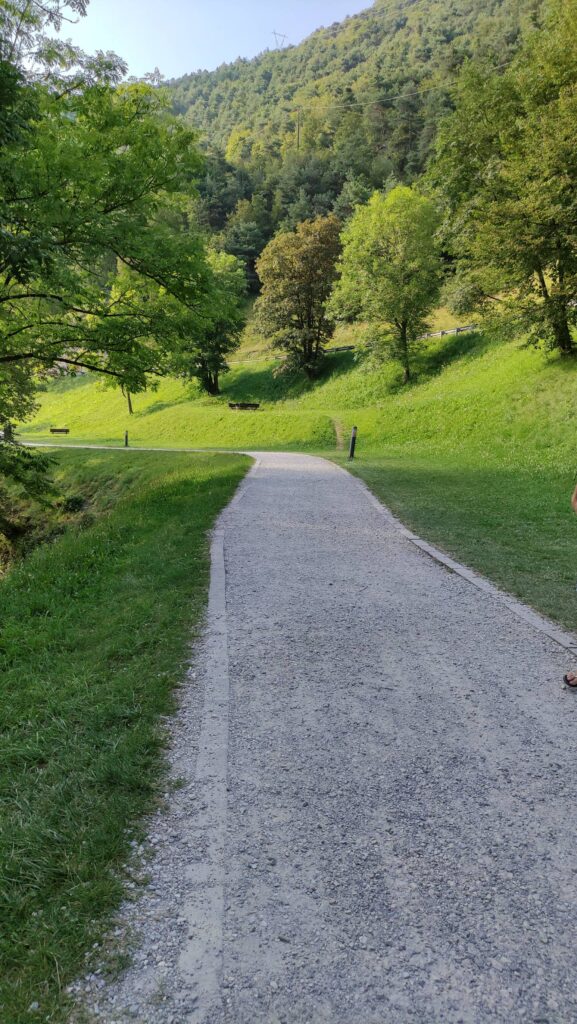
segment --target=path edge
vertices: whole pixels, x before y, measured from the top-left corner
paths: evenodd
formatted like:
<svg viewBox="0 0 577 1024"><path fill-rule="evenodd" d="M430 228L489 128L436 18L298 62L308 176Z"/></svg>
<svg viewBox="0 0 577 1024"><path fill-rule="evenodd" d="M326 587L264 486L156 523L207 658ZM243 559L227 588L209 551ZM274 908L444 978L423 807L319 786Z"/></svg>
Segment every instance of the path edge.
<svg viewBox="0 0 577 1024"><path fill-rule="evenodd" d="M501 589L479 573L456 560L440 549L421 538L402 523L380 499L374 494L366 483L337 462L330 463L353 481L390 525L407 540L448 571L457 575L483 593L497 601L536 630L566 650L572 655L577 657L577 635L561 627Z"/></svg>
<svg viewBox="0 0 577 1024"><path fill-rule="evenodd" d="M188 939L178 957L178 971L182 983L190 992L193 1004L185 1019L187 1024L208 1024L222 1011L224 959L225 854L228 811L228 768L229 716L231 689L230 679L226 598L226 538L227 514L244 498L251 475L260 465L257 457L238 487L232 499L221 512L210 532L210 576L207 613L202 641L206 663L200 731L194 774L197 810L190 825L200 833L211 836L209 843L199 845L200 855L190 860L187 870L187 878L190 888L180 909L189 927Z"/></svg>
<svg viewBox="0 0 577 1024"><path fill-rule="evenodd" d="M499 602L541 634L546 636L573 656L577 657L577 635L563 628L498 587L480 574L456 560L437 547L424 540L407 528L371 490L366 483L337 462L325 456L307 452L269 451L263 454L303 455L321 459L347 475L365 494L371 503L403 537L447 570L456 574L483 593ZM255 464L248 473L228 508L242 495L245 483L258 464L258 451L243 449L177 448L133 448L125 449L120 446L66 444L24 441L24 446L40 448L71 448L97 450L170 452L179 453L234 454L247 455L255 460Z"/></svg>

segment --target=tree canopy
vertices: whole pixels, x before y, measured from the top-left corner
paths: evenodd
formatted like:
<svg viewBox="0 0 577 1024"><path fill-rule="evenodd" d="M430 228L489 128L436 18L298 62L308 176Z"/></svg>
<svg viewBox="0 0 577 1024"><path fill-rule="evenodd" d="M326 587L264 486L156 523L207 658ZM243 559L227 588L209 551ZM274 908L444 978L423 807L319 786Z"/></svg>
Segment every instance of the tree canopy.
<svg viewBox="0 0 577 1024"><path fill-rule="evenodd" d="M11 0L0 7L0 425L29 416L42 375L55 369L89 369L117 382L127 394L144 389L156 376L185 365L206 384L206 361L212 369L224 367L223 353L238 329L238 292L233 288L235 257L208 258L206 241L197 222L198 202L195 183L204 169L194 132L171 114L166 92L148 83L123 81L127 67L113 53L88 54L47 36L69 13L86 14L86 0ZM0 487L0 505L4 522L20 492L38 496L44 460L4 441L0 446L0 475L12 481L10 491ZM214 331L225 322L228 339L217 343Z"/></svg>
<svg viewBox="0 0 577 1024"><path fill-rule="evenodd" d="M295 230L278 234L266 247L257 264L257 271L262 284L262 292L256 304L258 319L262 329L271 335L273 344L288 353L291 365L303 369L310 378L318 374L325 345L333 333L334 323L327 311L327 303L336 274L336 262L340 252L340 223L335 216L327 216L300 223Z"/></svg>
<svg viewBox="0 0 577 1024"><path fill-rule="evenodd" d="M28 127L23 142L5 146L0 155L0 178L3 188L2 215L5 250L0 269L0 363L25 365L36 372L57 363L82 366L115 375L134 392L145 385L147 375L161 372L164 354L179 343L178 319L167 298L176 299L187 313L194 312L201 318L207 275L201 239L191 226L183 190L201 167L190 131L163 119L161 100L147 85L117 86L95 85L69 97L55 96L50 89L37 94L38 119Z"/></svg>
<svg viewBox="0 0 577 1024"><path fill-rule="evenodd" d="M203 216L222 233L227 250L245 258L254 287L254 261L276 231L293 229L299 222L334 212L339 216L350 216L352 196L358 200L395 183L415 183L426 167L442 117L453 108L452 90L460 68L471 58L500 66L512 58L520 45L523 31L539 21L545 0L477 0L473 3L450 0L378 0L366 11L316 32L299 45L266 52L253 60L241 59L212 71L199 71L169 83L175 112L198 131L209 154L206 182L201 183Z"/></svg>
<svg viewBox="0 0 577 1024"><path fill-rule="evenodd" d="M211 274L210 285L210 310L205 317L199 334L194 316L190 326L190 333L176 353L172 365L173 372L186 378L196 378L207 393L214 396L220 394L220 375L229 368L227 358L238 346L246 318L245 314L246 278L242 261L231 255L221 251L214 250L208 253L208 263Z"/></svg>
<svg viewBox="0 0 577 1024"><path fill-rule="evenodd" d="M173 365L175 353L207 340L218 292L196 217L195 183L203 170L194 132L170 115L166 93L143 82L120 82L126 67L112 54L85 55L73 47L45 38L47 27L58 25L68 8L85 14L86 3L30 3L19 0L3 7L3 36L0 69L0 131L4 132L0 156L0 417L21 416L29 411L37 375L53 366L84 367L113 378L130 393L146 387L149 380Z"/></svg>
<svg viewBox="0 0 577 1024"><path fill-rule="evenodd" d="M344 317L361 317L375 328L374 343L378 350L385 344L402 363L405 382L411 378L411 347L427 326L426 318L438 301L441 279L441 264L434 236L439 222L434 204L407 186L398 186L387 194L375 192L366 205L358 207L343 234L343 255L339 265L340 275L332 300L332 309Z"/></svg>
<svg viewBox="0 0 577 1024"><path fill-rule="evenodd" d="M462 303L517 333L526 332L533 341L569 354L574 348L571 326L577 324L577 170L575 132L577 117L577 0L553 0L543 32L529 33L519 55L501 73L490 65L475 63L464 69L455 92L456 111L442 125L429 178L445 208L445 243L457 257L457 274L452 290Z"/></svg>

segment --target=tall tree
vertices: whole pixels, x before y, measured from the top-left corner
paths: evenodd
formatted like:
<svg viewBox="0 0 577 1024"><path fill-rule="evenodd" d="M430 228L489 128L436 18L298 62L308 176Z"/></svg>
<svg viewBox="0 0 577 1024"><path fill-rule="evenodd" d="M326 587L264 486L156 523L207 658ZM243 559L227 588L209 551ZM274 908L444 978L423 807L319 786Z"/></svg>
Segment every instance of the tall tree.
<svg viewBox="0 0 577 1024"><path fill-rule="evenodd" d="M262 293L256 304L257 319L263 332L270 333L273 344L288 353L290 364L304 371L310 379L318 375L325 345L332 335L335 323L327 312L327 304L336 275L336 264L340 251L340 221L333 215L304 222L298 225L295 231L280 233L268 244L258 262L257 271L262 284Z"/></svg>
<svg viewBox="0 0 577 1024"><path fill-rule="evenodd" d="M164 117L162 98L151 88L142 84L112 87L96 83L68 96L56 95L52 89L37 89L38 116L23 144L6 145L0 154L0 179L3 189L4 259L0 259L0 365L26 365L33 373L59 363L92 369L115 377L132 393L146 386L147 375L162 372L164 356L178 342L173 308L167 309L166 298L177 299L185 316L203 305L208 277L201 240L188 221L187 199L182 195L201 165L191 132ZM140 302L135 276L148 283L147 302ZM130 278L118 273L123 269L131 271Z"/></svg>
<svg viewBox="0 0 577 1024"><path fill-rule="evenodd" d="M462 74L456 92L456 108L441 129L430 177L446 207L446 242L458 256L458 273L454 288L463 303L517 333L525 330L532 341L568 355L574 351L573 328L577 323L577 153L575 126L577 119L577 0L553 0L543 31L529 33L517 59L499 75L491 66L471 64Z"/></svg>
<svg viewBox="0 0 577 1024"><path fill-rule="evenodd" d="M121 84L126 66L111 53L89 57L68 44L46 37L47 30L58 27L67 11L85 14L86 0L11 0L0 5L0 424L11 418L23 419L31 412L39 376L52 366L85 367L115 380L129 393L146 388L149 378L166 371L185 340L206 337L206 325L214 317L212 277L200 235L194 228L192 190L202 162L192 132L168 115L166 96L143 83ZM0 476L12 480L11 487L32 496L39 494L41 459L4 441L0 445ZM0 504L4 521L11 506L9 489L0 485Z"/></svg>
<svg viewBox="0 0 577 1024"><path fill-rule="evenodd" d="M207 393L213 396L220 394L220 375L229 369L228 356L239 346L242 329L245 323L246 292L247 288L245 269L242 261L234 256L226 253L214 251L207 256L211 273L210 286L210 308L200 328L193 321L190 332L185 332L181 348L177 350L172 369L178 375L187 378L196 378Z"/></svg>
<svg viewBox="0 0 577 1024"><path fill-rule="evenodd" d="M330 305L334 313L346 318L361 317L374 327L373 350L379 352L384 346L401 362L405 383L411 378L411 350L417 338L426 327L426 318L438 301L441 277L441 265L435 238L439 220L437 212L431 201L405 186L398 186L386 195L376 191L366 205L358 208L343 233L343 254L340 266L340 276Z"/></svg>

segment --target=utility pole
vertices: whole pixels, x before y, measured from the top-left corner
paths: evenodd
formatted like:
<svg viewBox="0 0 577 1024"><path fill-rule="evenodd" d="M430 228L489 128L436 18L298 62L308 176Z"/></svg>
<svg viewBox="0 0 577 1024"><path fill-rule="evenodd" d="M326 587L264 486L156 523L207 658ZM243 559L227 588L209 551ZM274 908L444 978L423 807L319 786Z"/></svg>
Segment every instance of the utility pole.
<svg viewBox="0 0 577 1024"><path fill-rule="evenodd" d="M287 38L286 34L283 34L276 31L272 31L275 38L276 47L279 49L283 48L285 44Z"/></svg>

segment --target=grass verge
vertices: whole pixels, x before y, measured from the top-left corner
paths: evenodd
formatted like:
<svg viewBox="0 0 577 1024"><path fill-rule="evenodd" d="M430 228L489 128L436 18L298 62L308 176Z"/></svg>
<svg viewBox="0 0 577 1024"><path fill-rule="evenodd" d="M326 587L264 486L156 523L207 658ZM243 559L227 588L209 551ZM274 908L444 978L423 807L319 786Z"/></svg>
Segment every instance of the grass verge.
<svg viewBox="0 0 577 1024"><path fill-rule="evenodd" d="M361 456L351 468L401 520L417 533L542 613L574 630L577 623L577 524L568 504L573 483L570 471L548 467L528 469L507 464L473 462L456 456L405 452L379 457Z"/></svg>
<svg viewBox="0 0 577 1024"><path fill-rule="evenodd" d="M64 986L82 969L85 953L97 940L122 892L122 868L140 817L153 803L160 780L163 739L159 718L173 710L173 690L183 678L193 630L201 622L210 574L207 533L220 509L229 501L249 462L237 456L62 452L58 454L58 473L72 488L89 495L94 509L102 514L89 529L71 532L34 552L0 583L0 668L2 673L0 787L0 1020L6 1024L23 1024L31 1019L30 1005L39 1003L36 1019L54 1022L65 1019Z"/></svg>

